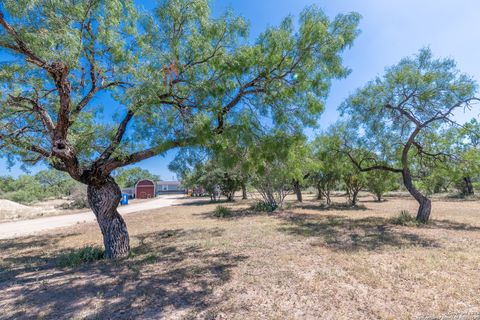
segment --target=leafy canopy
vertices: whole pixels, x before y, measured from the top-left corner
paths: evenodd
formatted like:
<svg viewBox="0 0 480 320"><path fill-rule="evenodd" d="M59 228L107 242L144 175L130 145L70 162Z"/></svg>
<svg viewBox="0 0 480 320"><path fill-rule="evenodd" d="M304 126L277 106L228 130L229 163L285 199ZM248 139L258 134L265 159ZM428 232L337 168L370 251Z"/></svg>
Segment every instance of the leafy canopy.
<svg viewBox="0 0 480 320"><path fill-rule="evenodd" d="M347 76L348 70L342 65L341 52L351 45L358 32L359 15L354 13L338 16L331 20L317 7L307 7L300 16L298 28L294 28L293 17L288 17L277 27L268 28L252 44L248 39L248 24L230 11L218 18L212 18L207 0L163 0L154 12L139 12L131 0L71 0L63 1L5 0L0 7L0 48L9 58L0 71L0 153L28 163L42 161L70 174L75 179L88 184L99 183L108 177L113 170L165 152L172 148L203 144L214 135L237 129L268 125L289 130L315 124L317 115L321 112L332 79Z"/></svg>
<svg viewBox="0 0 480 320"><path fill-rule="evenodd" d="M341 113L350 121L343 131L344 147L365 151L358 154L357 163L366 167L392 170L400 173L413 158L421 158L438 159L443 158L448 150L440 150L440 145L432 142L443 134L449 127L457 125L454 120L454 113L457 109L470 108L476 100L475 95L478 86L472 78L460 72L452 59L435 59L429 49L423 49L415 56L402 59L398 64L387 69L384 76L375 79L359 90L340 106Z"/></svg>

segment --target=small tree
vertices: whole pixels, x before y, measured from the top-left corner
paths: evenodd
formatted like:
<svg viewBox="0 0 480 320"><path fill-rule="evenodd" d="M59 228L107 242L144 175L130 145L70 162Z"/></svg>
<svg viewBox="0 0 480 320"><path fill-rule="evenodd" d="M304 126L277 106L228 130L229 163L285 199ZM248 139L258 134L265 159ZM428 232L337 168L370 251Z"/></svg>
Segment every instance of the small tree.
<svg viewBox="0 0 480 320"><path fill-rule="evenodd" d="M356 206L358 201L358 196L359 192L366 188L367 182L366 175L363 173L355 169L350 171L343 174L343 181L346 189L347 195L349 201L352 206Z"/></svg>
<svg viewBox="0 0 480 320"><path fill-rule="evenodd" d="M442 165L442 171L445 172L445 176L463 196L470 196L474 194L473 180L480 178L480 123L475 119L474 119L460 127L454 127L447 131L441 138L440 143L446 144L450 144L450 153L455 155L450 163Z"/></svg>
<svg viewBox="0 0 480 320"><path fill-rule="evenodd" d="M406 188L419 204L416 220L422 223L427 223L431 212L431 201L414 186L412 171L412 160L421 158L428 159L446 160L449 156L444 150L430 149L424 142L429 134L436 133L454 124L453 113L458 109L470 108L472 101L477 100L474 96L477 86L474 80L458 71L452 59L434 59L429 49L422 49L416 57L403 59L399 64L388 69L383 77L377 78L351 96L340 108L341 114L349 116L348 129L353 132L345 136L344 147L345 151L360 171L383 170L401 174Z"/></svg>
<svg viewBox="0 0 480 320"><path fill-rule="evenodd" d="M374 170L376 171L371 171L367 173L366 180L366 185L369 191L373 193L375 197L378 202L382 201L383 196L386 192L393 191L399 188L398 177L394 174L390 172L386 171L378 170Z"/></svg>
<svg viewBox="0 0 480 320"><path fill-rule="evenodd" d="M222 193L227 199L227 201L233 201L235 193L240 189L241 185L241 179L238 175L233 172L229 171L224 171L223 174L220 179L219 183L219 187Z"/></svg>
<svg viewBox="0 0 480 320"><path fill-rule="evenodd" d="M270 134L266 134L260 137L250 151L250 159L255 165L252 169L252 184L261 195L265 203L272 208L282 207L286 196L293 192L293 186L292 181L302 181L304 175L302 165L299 161L301 157L301 150L305 150L305 139L302 135L296 134L290 135L280 131L277 131Z"/></svg>
<svg viewBox="0 0 480 320"><path fill-rule="evenodd" d="M343 169L344 171L345 160L343 154L339 152L339 145L341 141L338 135L334 132L333 128L330 128L327 133L316 138L312 143L313 155L315 166L310 176L313 185L315 185L318 191L318 199L325 198L327 205L331 205L331 193L337 185L341 179Z"/></svg>

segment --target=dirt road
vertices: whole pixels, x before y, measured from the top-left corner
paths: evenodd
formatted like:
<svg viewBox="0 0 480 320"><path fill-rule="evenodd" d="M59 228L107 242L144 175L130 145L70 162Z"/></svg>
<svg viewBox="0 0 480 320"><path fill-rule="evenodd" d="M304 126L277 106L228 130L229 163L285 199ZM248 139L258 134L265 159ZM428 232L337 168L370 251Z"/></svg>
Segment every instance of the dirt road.
<svg viewBox="0 0 480 320"><path fill-rule="evenodd" d="M96 219L92 211L84 212L70 215L54 216L14 222L0 223L0 239L5 239L12 238L34 234L44 231L73 225L83 223L95 222ZM130 213L170 206L174 204L176 200L183 196L179 195L164 195L154 199L137 203L133 203L127 206L119 207L118 211L123 215Z"/></svg>

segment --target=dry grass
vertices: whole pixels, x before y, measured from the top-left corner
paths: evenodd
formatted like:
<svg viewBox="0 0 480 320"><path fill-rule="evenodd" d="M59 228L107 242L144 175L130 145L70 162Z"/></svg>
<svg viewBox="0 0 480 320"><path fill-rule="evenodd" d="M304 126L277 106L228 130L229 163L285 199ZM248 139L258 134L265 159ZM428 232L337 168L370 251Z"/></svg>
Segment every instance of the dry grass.
<svg viewBox="0 0 480 320"><path fill-rule="evenodd" d="M365 208L353 209L342 206L327 209L310 200L278 214L256 214L247 210L252 201L221 204L233 209L233 217L215 218L213 214L217 204L187 200L183 205L125 216L132 238L133 255L126 260L118 262L97 261L74 268L59 268L58 258L64 252L89 245L102 245L97 225L81 225L40 236L0 241L0 318L91 319L331 319L409 319L419 317L463 314L465 319L480 318L480 203L475 201L434 201L433 206L433 223L423 227L394 225L389 221L402 210L415 211L416 202L403 198L389 198L388 202L376 203L363 198Z"/></svg>

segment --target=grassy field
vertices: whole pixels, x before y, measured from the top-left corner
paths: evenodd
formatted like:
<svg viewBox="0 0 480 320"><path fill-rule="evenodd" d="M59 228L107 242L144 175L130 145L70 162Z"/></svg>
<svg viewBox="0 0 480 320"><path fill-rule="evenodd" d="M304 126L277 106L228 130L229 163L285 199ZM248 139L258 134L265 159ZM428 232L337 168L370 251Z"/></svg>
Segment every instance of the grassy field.
<svg viewBox="0 0 480 320"><path fill-rule="evenodd" d="M80 225L48 234L0 242L0 319L38 318L43 319L335 319L430 319L442 316L458 319L478 319L480 315L480 201L433 201L433 223L422 227L397 225L391 220L402 210L416 211L416 203L408 198L389 198L387 202L377 203L364 196L361 208L354 209L339 205L326 210L307 196L307 201L275 214L261 214L249 211L250 200L221 205L230 207L235 214L229 218L215 218L213 213L217 204L196 200L184 200L180 205L126 216L133 248L132 257L118 262L96 261L68 267L71 251L87 246L101 246L99 228L93 224ZM346 199L338 197L333 200L339 204Z"/></svg>

